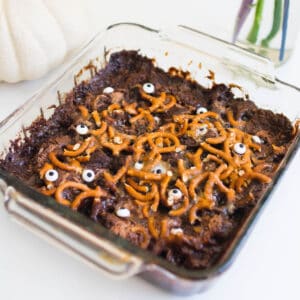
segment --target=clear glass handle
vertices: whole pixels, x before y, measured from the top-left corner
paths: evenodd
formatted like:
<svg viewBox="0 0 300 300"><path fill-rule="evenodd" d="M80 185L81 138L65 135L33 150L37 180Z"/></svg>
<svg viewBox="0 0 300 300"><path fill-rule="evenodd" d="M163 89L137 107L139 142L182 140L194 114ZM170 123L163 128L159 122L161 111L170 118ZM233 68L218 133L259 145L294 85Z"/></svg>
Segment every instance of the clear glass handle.
<svg viewBox="0 0 300 300"><path fill-rule="evenodd" d="M6 186L5 182L1 180L0 185L5 207L10 215L17 222L63 249L90 265L99 269L107 275L116 279L120 279L129 277L139 273L143 264L140 259L120 249L110 242L98 236L96 236L52 211L36 203L20 194L11 186Z"/></svg>

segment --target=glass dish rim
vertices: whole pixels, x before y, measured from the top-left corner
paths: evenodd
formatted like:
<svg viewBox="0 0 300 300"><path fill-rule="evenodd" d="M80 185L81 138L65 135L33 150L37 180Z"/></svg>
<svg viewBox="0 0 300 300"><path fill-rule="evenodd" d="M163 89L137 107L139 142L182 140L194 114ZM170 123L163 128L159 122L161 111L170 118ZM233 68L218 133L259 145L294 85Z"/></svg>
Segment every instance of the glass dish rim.
<svg viewBox="0 0 300 300"><path fill-rule="evenodd" d="M300 133L298 129L297 134L284 159L281 163L278 171L272 183L267 189L262 197L258 200L258 204L253 208L230 242L227 248L219 259L217 263L208 268L204 269L193 270L172 264L165 259L156 256L152 253L139 247L135 246L127 240L113 234L111 231L100 224L93 221L87 217L59 204L52 197L43 195L25 184L19 179L0 168L0 176L4 181L30 200L45 207L50 209L55 212L94 234L99 235L103 238L107 239L121 249L129 253L142 259L145 266L150 265L155 265L160 268L184 279L193 280L200 280L213 277L223 272L231 265L239 251L239 248L252 227L263 207L273 189L276 185L284 170L284 166L291 161L293 156L299 147ZM48 82L36 93L28 100L0 123L0 134L9 124L13 120L22 113L22 108L27 105L37 102L40 94L48 90L66 74L76 60L82 56L99 36L108 32L112 29L121 26L133 26L151 32L159 34L159 30L151 28L140 24L123 22L110 25L107 29L99 32L84 46L80 50L78 54L69 59L58 71L58 76ZM179 27L187 28L190 30L231 46L236 47L243 52L248 52L247 50L199 31L180 24ZM294 86L276 78L276 82L290 87L300 91L300 88Z"/></svg>

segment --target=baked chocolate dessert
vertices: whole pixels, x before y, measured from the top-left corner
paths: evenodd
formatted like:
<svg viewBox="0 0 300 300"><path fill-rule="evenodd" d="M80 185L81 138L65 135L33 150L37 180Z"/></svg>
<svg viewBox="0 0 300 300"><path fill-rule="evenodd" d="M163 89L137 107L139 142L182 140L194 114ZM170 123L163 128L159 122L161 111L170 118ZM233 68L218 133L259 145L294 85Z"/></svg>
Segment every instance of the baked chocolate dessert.
<svg viewBox="0 0 300 300"><path fill-rule="evenodd" d="M133 51L122 51L111 55L109 63L90 80L81 83L68 93L63 104L59 105L50 119L38 118L27 130L30 134L21 143L17 140L12 142L10 151L1 162L2 167L45 195L51 196L58 202L91 218L132 243L172 262L190 269L204 269L214 264L223 252L245 218L271 182L286 151L294 137L294 129L289 120L283 115L259 108L250 100L235 99L230 87L223 84L214 84L212 88L207 89L173 69L168 73L154 66L153 61Z"/></svg>

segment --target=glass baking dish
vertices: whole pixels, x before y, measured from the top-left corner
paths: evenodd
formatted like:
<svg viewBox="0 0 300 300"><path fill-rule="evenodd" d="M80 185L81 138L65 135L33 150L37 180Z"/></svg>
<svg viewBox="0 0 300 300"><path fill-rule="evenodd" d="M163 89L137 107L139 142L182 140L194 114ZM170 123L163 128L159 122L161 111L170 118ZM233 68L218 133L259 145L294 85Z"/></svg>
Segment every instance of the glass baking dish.
<svg viewBox="0 0 300 300"><path fill-rule="evenodd" d="M0 133L1 139L0 150L2 158L7 152L10 142L18 136L23 138L29 133L24 129L41 114L47 119L53 112L53 105L64 101L64 92L70 91L75 84L92 76L96 69L103 67L111 53L123 49L135 49L147 56L155 59L155 63L166 71L171 65L190 72L192 77L204 85L210 86L212 81L207 78L210 70L214 71L215 82L233 83L244 88L234 91L248 96L259 106L283 113L295 123L300 114L300 90L275 78L274 67L270 61L238 47L184 26L180 26L158 31L141 25L129 23L121 23L110 26L106 31L100 33L72 59L64 64L57 73L55 80L46 86L0 124ZM179 294L191 294L203 290L231 264L263 206L271 191L279 183L278 179L298 147L300 135L297 127L297 134L284 160L281 164L275 180L244 221L224 253L213 267L203 270L189 270L175 266L165 260L135 246L123 239L114 235L108 230L84 216L56 203L54 199L43 195L29 187L0 168L0 188L7 211L14 219L78 257L114 278L124 278L138 274L162 287Z"/></svg>

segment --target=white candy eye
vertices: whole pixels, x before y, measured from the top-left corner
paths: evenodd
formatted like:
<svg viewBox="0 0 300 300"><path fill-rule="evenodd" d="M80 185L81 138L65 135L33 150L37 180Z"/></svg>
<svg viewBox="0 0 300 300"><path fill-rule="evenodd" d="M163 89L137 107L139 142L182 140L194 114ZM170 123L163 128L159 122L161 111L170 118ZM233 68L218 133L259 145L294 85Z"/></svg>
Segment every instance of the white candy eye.
<svg viewBox="0 0 300 300"><path fill-rule="evenodd" d="M142 170L144 165L143 162L139 161L138 161L134 164L134 168L138 170Z"/></svg>
<svg viewBox="0 0 300 300"><path fill-rule="evenodd" d="M167 203L170 207L171 206L174 204L174 201L178 200L182 197L182 193L179 189L175 188L170 190L169 190L168 194Z"/></svg>
<svg viewBox="0 0 300 300"><path fill-rule="evenodd" d="M179 153L183 151L183 147L176 147L175 150L176 153Z"/></svg>
<svg viewBox="0 0 300 300"><path fill-rule="evenodd" d="M95 174L93 170L87 169L83 171L82 175L82 179L86 182L92 182L95 178Z"/></svg>
<svg viewBox="0 0 300 300"><path fill-rule="evenodd" d="M147 82L149 83L145 83L143 86L143 89L145 93L150 94L154 93L155 89L155 86L151 83Z"/></svg>
<svg viewBox="0 0 300 300"><path fill-rule="evenodd" d="M159 165L155 166L152 170L152 172L155 174L165 174L166 172L166 171L165 167L161 165Z"/></svg>
<svg viewBox="0 0 300 300"><path fill-rule="evenodd" d="M182 235L183 234L183 230L180 228L172 228L170 231L171 234L174 235Z"/></svg>
<svg viewBox="0 0 300 300"><path fill-rule="evenodd" d="M73 147L74 152L75 151L79 149L80 148L80 144L78 143L76 143Z"/></svg>
<svg viewBox="0 0 300 300"><path fill-rule="evenodd" d="M204 125L200 126L198 129L197 127L196 134L198 136L202 136L204 135L208 132L207 125Z"/></svg>
<svg viewBox="0 0 300 300"><path fill-rule="evenodd" d="M116 211L116 215L119 217L124 218L130 217L130 210L129 210L126 208L120 208Z"/></svg>
<svg viewBox="0 0 300 300"><path fill-rule="evenodd" d="M173 176L173 172L170 170L167 171L167 176L172 177Z"/></svg>
<svg viewBox="0 0 300 300"><path fill-rule="evenodd" d="M113 143L118 144L119 145L123 143L122 139L118 136L115 136L113 139Z"/></svg>
<svg viewBox="0 0 300 300"><path fill-rule="evenodd" d="M181 198L182 197L182 193L179 189L175 188L170 190L169 189L168 196L170 196L174 198L174 200L177 200Z"/></svg>
<svg viewBox="0 0 300 300"><path fill-rule="evenodd" d="M114 92L114 88L111 87L107 87L103 89L103 93L108 94L113 93Z"/></svg>
<svg viewBox="0 0 300 300"><path fill-rule="evenodd" d="M53 182L57 180L59 176L58 172L57 171L53 169L49 169L45 174L45 179L48 181Z"/></svg>
<svg viewBox="0 0 300 300"><path fill-rule="evenodd" d="M197 107L196 114L202 114L207 112L208 110L204 107L199 107L198 109Z"/></svg>
<svg viewBox="0 0 300 300"><path fill-rule="evenodd" d="M262 144L263 142L261 138L255 135L253 136L252 137L252 141L257 144Z"/></svg>
<svg viewBox="0 0 300 300"><path fill-rule="evenodd" d="M84 124L80 124L76 126L76 132L81 135L85 135L87 134L89 130L87 126Z"/></svg>
<svg viewBox="0 0 300 300"><path fill-rule="evenodd" d="M160 118L158 116L154 116L154 118L155 122L159 124L160 122Z"/></svg>
<svg viewBox="0 0 300 300"><path fill-rule="evenodd" d="M245 154L246 150L246 146L242 143L237 143L235 144L234 145L233 150L238 154L240 155Z"/></svg>

